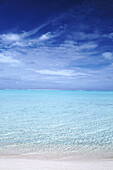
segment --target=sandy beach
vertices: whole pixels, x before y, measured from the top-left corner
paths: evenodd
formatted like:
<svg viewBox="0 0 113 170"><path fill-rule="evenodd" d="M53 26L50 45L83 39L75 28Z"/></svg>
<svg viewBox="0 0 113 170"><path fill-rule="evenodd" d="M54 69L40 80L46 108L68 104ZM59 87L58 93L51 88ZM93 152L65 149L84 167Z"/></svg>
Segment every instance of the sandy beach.
<svg viewBox="0 0 113 170"><path fill-rule="evenodd" d="M46 160L31 159L23 158L12 158L9 157L5 158L0 158L0 170L113 170L113 160L96 160L84 161L86 160L80 161L81 160L73 161L64 161Z"/></svg>

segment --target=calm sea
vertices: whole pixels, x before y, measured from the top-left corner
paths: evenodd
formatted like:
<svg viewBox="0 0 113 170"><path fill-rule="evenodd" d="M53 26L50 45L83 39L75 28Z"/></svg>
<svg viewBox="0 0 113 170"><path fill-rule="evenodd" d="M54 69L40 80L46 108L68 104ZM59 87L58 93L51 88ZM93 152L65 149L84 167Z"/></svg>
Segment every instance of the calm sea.
<svg viewBox="0 0 113 170"><path fill-rule="evenodd" d="M49 153L71 154L76 157L77 156L97 156L103 158L113 157L113 92L87 91L79 91L37 90L0 90L0 155L13 155Z"/></svg>

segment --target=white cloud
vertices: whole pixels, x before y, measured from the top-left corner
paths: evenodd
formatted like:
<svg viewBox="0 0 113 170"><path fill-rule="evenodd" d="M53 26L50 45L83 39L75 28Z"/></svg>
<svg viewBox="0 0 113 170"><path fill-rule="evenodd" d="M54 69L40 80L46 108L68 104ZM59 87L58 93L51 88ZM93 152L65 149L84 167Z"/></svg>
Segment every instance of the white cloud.
<svg viewBox="0 0 113 170"><path fill-rule="evenodd" d="M85 73L81 73L79 72L75 73L74 70L35 70L36 73L50 75L51 75L55 76L53 75L58 76L86 76L89 75ZM32 70L30 71L35 71L33 70Z"/></svg>
<svg viewBox="0 0 113 170"><path fill-rule="evenodd" d="M51 36L50 32L47 33L42 35L39 39L39 40L43 40L41 41L46 40L50 38L51 38Z"/></svg>
<svg viewBox="0 0 113 170"><path fill-rule="evenodd" d="M96 43L90 42L88 43L82 44L76 48L79 50L86 50L95 49L98 45Z"/></svg>
<svg viewBox="0 0 113 170"><path fill-rule="evenodd" d="M109 36L109 38L113 38L113 33L110 33Z"/></svg>
<svg viewBox="0 0 113 170"><path fill-rule="evenodd" d="M40 41L42 41L54 38L60 35L60 33L56 33L46 32L48 33L44 34L40 37L39 38Z"/></svg>
<svg viewBox="0 0 113 170"><path fill-rule="evenodd" d="M3 41L1 42L6 44L9 43L7 44L14 42L16 42L18 46L19 45L21 44L17 43L26 39L25 38L29 37L35 34L41 29L47 25L48 25L48 22L32 30L28 31L29 32L24 31L21 33L16 34L18 33L13 33L1 34L0 37L1 40ZM47 36L45 33L45 36L49 37L47 32Z"/></svg>
<svg viewBox="0 0 113 170"><path fill-rule="evenodd" d="M21 36L18 34L10 33L8 34L2 34L0 37L2 40L7 41L17 41L21 39Z"/></svg>
<svg viewBox="0 0 113 170"><path fill-rule="evenodd" d="M65 41L63 45L62 43L60 47L62 47L62 49L68 50L69 49L70 50L71 48L72 51L79 52L79 55L81 51L84 50L90 50L95 49L98 45L97 44L93 42L83 43L79 43L72 41Z"/></svg>
<svg viewBox="0 0 113 170"><path fill-rule="evenodd" d="M113 57L112 53L110 52L105 52L101 54L103 55L102 56L106 59L107 59L111 60Z"/></svg>
<svg viewBox="0 0 113 170"><path fill-rule="evenodd" d="M73 71L69 70L55 70L57 71L53 70L37 70L36 72L41 74L54 75L67 76L72 76L73 75Z"/></svg>
<svg viewBox="0 0 113 170"><path fill-rule="evenodd" d="M84 40L89 39L87 40L96 39L100 36L99 35L98 33L91 33L93 34L82 32L77 32L75 33L73 38L76 40Z"/></svg>
<svg viewBox="0 0 113 170"><path fill-rule="evenodd" d="M22 38L25 38L31 36L35 34L41 29L49 24L49 22L48 22L44 24L43 24L38 27L27 32L23 31L22 35L21 33Z"/></svg>
<svg viewBox="0 0 113 170"><path fill-rule="evenodd" d="M113 33L108 33L110 34L104 34L103 37L107 37L108 38L113 39Z"/></svg>
<svg viewBox="0 0 113 170"><path fill-rule="evenodd" d="M0 54L0 63L9 63L7 64L15 65L16 63L16 65L21 63L21 61L13 58L11 56L3 54Z"/></svg>

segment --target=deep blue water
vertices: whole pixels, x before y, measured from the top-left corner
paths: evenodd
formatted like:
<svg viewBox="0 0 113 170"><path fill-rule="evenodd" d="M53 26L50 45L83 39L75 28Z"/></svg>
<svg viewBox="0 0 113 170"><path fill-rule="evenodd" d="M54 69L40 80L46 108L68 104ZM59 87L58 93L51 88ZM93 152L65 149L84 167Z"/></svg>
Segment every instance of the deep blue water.
<svg viewBox="0 0 113 170"><path fill-rule="evenodd" d="M113 92L84 91L77 91L39 90L0 90L0 155L18 154L39 153L49 152L72 153L76 155L98 155L101 157L113 157Z"/></svg>

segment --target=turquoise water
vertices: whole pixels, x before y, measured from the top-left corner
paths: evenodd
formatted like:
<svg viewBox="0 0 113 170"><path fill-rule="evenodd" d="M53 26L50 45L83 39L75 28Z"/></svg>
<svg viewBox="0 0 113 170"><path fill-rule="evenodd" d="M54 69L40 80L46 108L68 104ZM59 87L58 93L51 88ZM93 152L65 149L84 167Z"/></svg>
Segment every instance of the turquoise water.
<svg viewBox="0 0 113 170"><path fill-rule="evenodd" d="M75 156L93 156L97 156L105 158L108 157L113 157L113 92L96 92L75 91L35 90L0 90L0 155L24 154L55 153L62 153L71 154Z"/></svg>

